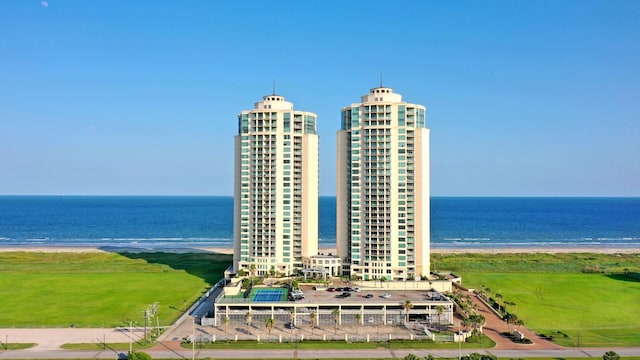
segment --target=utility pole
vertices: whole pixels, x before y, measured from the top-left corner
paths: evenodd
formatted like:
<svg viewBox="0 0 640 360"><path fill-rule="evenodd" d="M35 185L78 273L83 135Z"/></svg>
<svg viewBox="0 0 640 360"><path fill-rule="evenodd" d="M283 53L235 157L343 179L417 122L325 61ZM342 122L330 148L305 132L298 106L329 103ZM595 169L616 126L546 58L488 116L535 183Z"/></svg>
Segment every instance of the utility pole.
<svg viewBox="0 0 640 360"><path fill-rule="evenodd" d="M143 331L144 337L144 342L146 345L146 339L147 339L146 335L147 325L148 314L148 310L145 310L141 313L143 313L144 323L144 333Z"/></svg>
<svg viewBox="0 0 640 360"><path fill-rule="evenodd" d="M461 335L460 324L461 326L461 321L459 321L458 324L458 359L461 360L461 340L460 342Z"/></svg>
<svg viewBox="0 0 640 360"><path fill-rule="evenodd" d="M195 360L195 340L196 342L195 333L195 317L193 317L192 330L192 360Z"/></svg>

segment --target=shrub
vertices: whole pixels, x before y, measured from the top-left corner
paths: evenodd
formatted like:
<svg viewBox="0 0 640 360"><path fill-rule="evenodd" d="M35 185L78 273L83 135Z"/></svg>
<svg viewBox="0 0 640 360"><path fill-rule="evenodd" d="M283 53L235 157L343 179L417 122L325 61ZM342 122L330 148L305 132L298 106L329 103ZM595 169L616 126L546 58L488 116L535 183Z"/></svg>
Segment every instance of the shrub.
<svg viewBox="0 0 640 360"><path fill-rule="evenodd" d="M583 273L603 273L605 272L603 268L602 268L598 265L588 265L582 268L582 270Z"/></svg>
<svg viewBox="0 0 640 360"><path fill-rule="evenodd" d="M607 351L603 356L603 360L619 360L620 358L620 356L614 351Z"/></svg>
<svg viewBox="0 0 640 360"><path fill-rule="evenodd" d="M497 358L495 355L485 354L475 353L471 353L471 354L464 356L461 357L462 360L497 360Z"/></svg>
<svg viewBox="0 0 640 360"><path fill-rule="evenodd" d="M152 360L152 358L149 354L145 352L134 351L130 354L129 355L128 360Z"/></svg>

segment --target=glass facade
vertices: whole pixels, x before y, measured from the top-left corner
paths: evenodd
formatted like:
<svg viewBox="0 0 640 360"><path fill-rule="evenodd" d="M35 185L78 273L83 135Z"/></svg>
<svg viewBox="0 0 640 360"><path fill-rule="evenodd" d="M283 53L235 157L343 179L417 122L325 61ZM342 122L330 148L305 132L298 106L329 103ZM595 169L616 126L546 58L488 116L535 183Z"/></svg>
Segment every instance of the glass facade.
<svg viewBox="0 0 640 360"><path fill-rule="evenodd" d="M234 254L234 268L250 271L253 267L257 273L264 275L271 271L289 274L302 267L303 257L303 241L315 241L317 246L317 229L315 237L304 238L304 227L309 225L309 214L305 213L305 191L317 197L317 178L310 178L304 175L304 166L317 167L317 149L306 150L303 138L312 136L317 144L316 125L316 114L292 110L292 104L285 102L283 97L272 95L265 97L263 102L256 103L256 109L249 111L244 111L238 116L240 141L236 150L240 155L240 171L236 176L236 205L234 239L239 254ZM303 164L303 158L307 151L311 154L306 156L310 164ZM314 211L310 205L308 211ZM317 220L313 225L317 228Z"/></svg>
<svg viewBox="0 0 640 360"><path fill-rule="evenodd" d="M350 154L343 169L345 200L344 205L338 204L338 215L345 218L344 230L338 235L339 249L343 248L344 274L367 280L383 277L388 280L403 280L418 277L416 262L417 249L415 239L416 230L415 215L417 209L415 196L416 188L416 172L428 177L428 164L417 163L415 128L425 128L425 110L424 106L400 102L400 96L385 88L376 88L372 93L385 95L363 96L363 102L357 107L351 106L343 109L341 114L342 124L340 133L344 134L345 142L339 150Z"/></svg>

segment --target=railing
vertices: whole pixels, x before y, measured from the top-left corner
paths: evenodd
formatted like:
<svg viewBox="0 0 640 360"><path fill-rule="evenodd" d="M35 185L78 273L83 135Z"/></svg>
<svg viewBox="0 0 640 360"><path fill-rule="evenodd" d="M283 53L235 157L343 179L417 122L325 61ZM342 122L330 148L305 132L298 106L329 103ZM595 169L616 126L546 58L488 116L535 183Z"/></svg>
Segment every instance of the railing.
<svg viewBox="0 0 640 360"><path fill-rule="evenodd" d="M351 334L317 334L311 335L307 334L295 335L252 335L240 333L236 334L212 335L200 335L196 336L196 344L219 342L250 341L255 341L267 343L297 343L309 341L326 341L365 342L388 342L396 340L413 340L417 341L432 340L431 338L425 335L416 335L412 334L408 335L384 334L361 334L357 335ZM443 339L435 340L442 342L454 342L454 335L435 335Z"/></svg>

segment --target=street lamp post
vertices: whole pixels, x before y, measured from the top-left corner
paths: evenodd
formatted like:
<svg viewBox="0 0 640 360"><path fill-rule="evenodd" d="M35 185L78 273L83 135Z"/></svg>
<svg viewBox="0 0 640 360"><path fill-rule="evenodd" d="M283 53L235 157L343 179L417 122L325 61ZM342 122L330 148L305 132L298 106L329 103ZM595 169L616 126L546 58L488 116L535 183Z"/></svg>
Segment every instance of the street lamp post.
<svg viewBox="0 0 640 360"><path fill-rule="evenodd" d="M461 325L461 321L459 321L458 324L458 359L461 360L461 340L460 342L461 335L461 331L460 329Z"/></svg>
<svg viewBox="0 0 640 360"><path fill-rule="evenodd" d="M195 335L195 317L193 317L192 330L192 360L195 360L195 340L196 342Z"/></svg>

